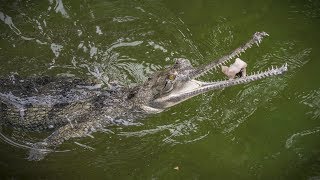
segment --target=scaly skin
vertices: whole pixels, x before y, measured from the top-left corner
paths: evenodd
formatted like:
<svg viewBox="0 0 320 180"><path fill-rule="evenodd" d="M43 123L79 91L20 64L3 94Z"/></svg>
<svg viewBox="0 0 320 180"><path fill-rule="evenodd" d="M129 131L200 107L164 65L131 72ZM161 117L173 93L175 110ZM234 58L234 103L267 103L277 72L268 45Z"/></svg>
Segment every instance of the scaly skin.
<svg viewBox="0 0 320 180"><path fill-rule="evenodd" d="M11 76L10 78L2 79L0 81L2 85L0 88L0 95L1 103L0 107L2 120L3 118L6 123L11 125L15 128L26 129L36 131L48 129L52 129L55 127L64 125L69 121L65 118L60 118L63 116L70 116L73 114L82 113L84 109L88 109L91 105L86 103L92 98L100 94L99 89L89 90L88 87L94 87L89 83L78 79L41 77L35 78L22 79L16 76Z"/></svg>
<svg viewBox="0 0 320 180"><path fill-rule="evenodd" d="M288 69L286 64L278 68L272 68L264 72L250 75L240 78L214 82L204 82L195 80L210 71L218 68L247 50L255 44L259 45L264 37L269 35L264 32L256 32L249 41L229 54L206 65L196 68L195 69L187 59L177 59L175 64L170 68L155 73L142 85L132 88L125 88L121 87L115 90L105 90L94 84L79 79L65 78L47 78L49 77L20 79L16 77L1 79L0 96L0 116L2 123L10 125L16 128L39 131L49 129L54 129L53 133L41 142L35 144L31 149L29 157L30 160L40 160L49 152L46 148L56 148L65 141L71 138L87 136L96 131L105 131L104 127L122 120L122 119L133 120L141 118L149 114L157 113L197 95L213 90L246 83L273 76L282 74Z"/></svg>

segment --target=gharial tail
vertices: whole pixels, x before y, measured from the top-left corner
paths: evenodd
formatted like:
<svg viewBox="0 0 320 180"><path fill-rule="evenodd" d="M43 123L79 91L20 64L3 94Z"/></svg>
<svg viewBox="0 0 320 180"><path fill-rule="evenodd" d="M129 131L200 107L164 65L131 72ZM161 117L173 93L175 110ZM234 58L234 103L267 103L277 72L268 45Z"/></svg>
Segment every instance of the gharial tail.
<svg viewBox="0 0 320 180"><path fill-rule="evenodd" d="M32 145L31 146L24 143L14 141L2 133L2 129L0 126L0 139L6 143L7 143L15 147L23 149L28 149L29 151L29 155L27 159L31 161L38 161L43 159L48 153L53 152L66 152L70 150L58 151L50 149L47 148L44 143L40 142Z"/></svg>
<svg viewBox="0 0 320 180"><path fill-rule="evenodd" d="M97 131L112 132L107 130L103 128L108 122L104 120L100 121L96 120L95 122L90 121L72 124L68 124L62 127L61 127L55 131L49 136L41 142L35 143L32 147L29 152L28 160L35 161L39 161L45 158L45 156L51 152L66 152L70 150L60 151L48 149L50 148L54 149L63 143L63 142L68 140L72 138L83 137L89 136L90 137L94 137L90 134Z"/></svg>

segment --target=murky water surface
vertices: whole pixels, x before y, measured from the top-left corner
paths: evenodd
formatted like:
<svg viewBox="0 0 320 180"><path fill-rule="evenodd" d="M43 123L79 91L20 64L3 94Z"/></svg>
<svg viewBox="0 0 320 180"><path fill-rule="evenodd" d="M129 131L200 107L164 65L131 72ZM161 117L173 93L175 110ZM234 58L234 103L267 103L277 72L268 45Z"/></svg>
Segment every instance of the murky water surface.
<svg viewBox="0 0 320 180"><path fill-rule="evenodd" d="M255 31L266 31L271 35L258 47L252 48L240 57L249 63L248 71L258 71L268 67L288 63L289 71L285 75L205 94L189 100L162 113L138 121L134 124L113 127L108 129L114 133L95 133L93 138L72 139L58 148L70 152L50 153L47 158L39 162L30 162L26 160L26 150L9 141L25 139L32 142L32 134L9 129L2 129L9 139L1 138L0 147L0 177L28 179L41 178L55 179L59 178L134 179L311 179L320 179L320 82L319 78L320 56L320 2L315 0L256 1L190 0L161 0L94 0L68 1L64 0L24 1L8 1L2 0L0 4L0 76L18 74L22 76L41 75L73 75L77 77L100 79L105 82L119 82L128 86L143 82L149 74L173 63L175 58L182 57L189 58L194 66L207 63L231 51L247 40ZM206 80L218 79L223 76L211 74L201 79ZM44 137L48 134L39 134Z"/></svg>

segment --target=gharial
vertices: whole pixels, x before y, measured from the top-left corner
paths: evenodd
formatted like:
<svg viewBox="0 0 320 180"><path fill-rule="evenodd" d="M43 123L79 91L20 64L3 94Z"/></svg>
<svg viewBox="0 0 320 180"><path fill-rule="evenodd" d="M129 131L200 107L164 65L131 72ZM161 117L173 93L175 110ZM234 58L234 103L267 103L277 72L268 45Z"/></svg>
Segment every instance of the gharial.
<svg viewBox="0 0 320 180"><path fill-rule="evenodd" d="M0 87L0 123L15 128L33 131L37 131L52 130L52 134L40 142L36 143L30 148L29 160L41 160L49 151L45 149L51 148L54 149L70 138L88 136L92 133L98 131L105 131L106 126L117 123L123 119L132 120L140 119L149 114L158 113L168 108L184 101L190 98L209 91L235 85L242 84L268 77L283 74L287 69L287 64L274 68L270 68L263 72L216 82L204 82L195 80L208 72L221 66L238 56L243 52L255 44L259 45L264 37L269 35L264 32L256 32L249 41L227 55L222 57L217 60L205 65L198 67L193 67L187 59L181 58L177 59L174 65L161 71L155 73L147 79L145 83L132 88L126 87L122 87L106 90L99 86L77 78L55 77L37 77L21 78L17 76L13 76L0 79L1 86Z"/></svg>

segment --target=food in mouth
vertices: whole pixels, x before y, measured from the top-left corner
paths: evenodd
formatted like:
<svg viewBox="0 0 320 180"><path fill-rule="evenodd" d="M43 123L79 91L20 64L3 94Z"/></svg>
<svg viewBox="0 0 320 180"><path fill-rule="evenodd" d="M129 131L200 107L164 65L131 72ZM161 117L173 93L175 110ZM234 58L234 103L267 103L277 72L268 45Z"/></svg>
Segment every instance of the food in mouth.
<svg viewBox="0 0 320 180"><path fill-rule="evenodd" d="M222 70L223 73L230 79L245 77L246 75L246 71L247 63L240 59L241 58L236 58L235 62L228 67L229 66L221 66Z"/></svg>

